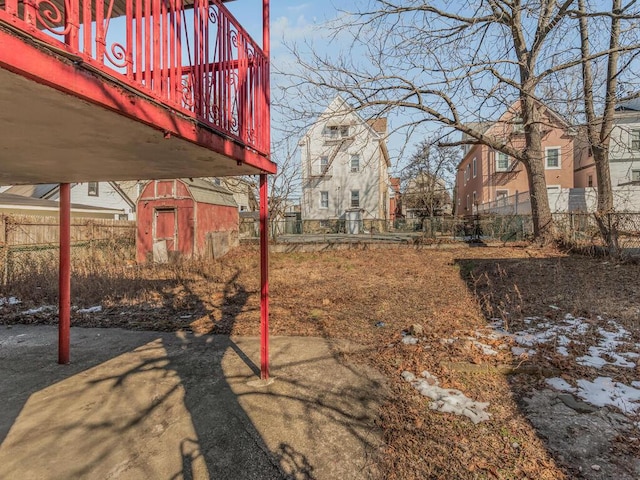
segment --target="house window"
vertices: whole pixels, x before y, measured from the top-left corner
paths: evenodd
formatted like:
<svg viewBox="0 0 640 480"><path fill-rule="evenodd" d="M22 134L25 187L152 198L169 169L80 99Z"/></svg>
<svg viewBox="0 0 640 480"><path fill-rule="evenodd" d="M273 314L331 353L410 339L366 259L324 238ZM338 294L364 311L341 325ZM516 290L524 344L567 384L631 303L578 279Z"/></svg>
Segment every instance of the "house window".
<svg viewBox="0 0 640 480"><path fill-rule="evenodd" d="M350 201L351 208L359 208L360 206L360 199L359 190L351 190L351 203Z"/></svg>
<svg viewBox="0 0 640 480"><path fill-rule="evenodd" d="M469 210L470 208L470 197L468 194L466 197L466 205L465 210Z"/></svg>
<svg viewBox="0 0 640 480"><path fill-rule="evenodd" d="M505 206L507 203L508 194L508 190L496 190L495 197L496 203L500 206Z"/></svg>
<svg viewBox="0 0 640 480"><path fill-rule="evenodd" d="M477 160L474 156L472 163L473 178L476 178L477 174Z"/></svg>
<svg viewBox="0 0 640 480"><path fill-rule="evenodd" d="M349 135L349 126L328 126L327 128L328 136L333 139L348 137Z"/></svg>
<svg viewBox="0 0 640 480"><path fill-rule="evenodd" d="M502 152L496 152L496 171L500 172L504 172L508 170L509 168L509 156L506 154Z"/></svg>
<svg viewBox="0 0 640 480"><path fill-rule="evenodd" d="M477 194L475 190L473 193L473 205L477 205L478 201L477 203Z"/></svg>
<svg viewBox="0 0 640 480"><path fill-rule="evenodd" d="M588 175L588 187L593 187L593 177L592 175Z"/></svg>
<svg viewBox="0 0 640 480"><path fill-rule="evenodd" d="M631 133L631 149L634 150L640 150L640 130L632 130Z"/></svg>
<svg viewBox="0 0 640 480"><path fill-rule="evenodd" d="M99 196L99 183L97 182L88 182L88 196Z"/></svg>
<svg viewBox="0 0 640 480"><path fill-rule="evenodd" d="M329 196L328 191L321 191L320 194L320 208L327 209L329 206Z"/></svg>
<svg viewBox="0 0 640 480"><path fill-rule="evenodd" d="M561 160L560 157L560 147L546 147L545 150L545 167L548 169L559 169Z"/></svg>
<svg viewBox="0 0 640 480"><path fill-rule="evenodd" d="M353 172L359 172L360 168L360 159L359 155L351 155L350 167L350 171Z"/></svg>
<svg viewBox="0 0 640 480"><path fill-rule="evenodd" d="M517 116L513 117L513 126L512 130L514 134L519 134L524 133L524 127L523 120L520 116Z"/></svg>
<svg viewBox="0 0 640 480"><path fill-rule="evenodd" d="M325 174L328 169L328 158L327 156L323 156L321 157L320 158L320 172Z"/></svg>
<svg viewBox="0 0 640 480"><path fill-rule="evenodd" d="M631 173L631 180L634 182L640 182L640 170L632 170Z"/></svg>

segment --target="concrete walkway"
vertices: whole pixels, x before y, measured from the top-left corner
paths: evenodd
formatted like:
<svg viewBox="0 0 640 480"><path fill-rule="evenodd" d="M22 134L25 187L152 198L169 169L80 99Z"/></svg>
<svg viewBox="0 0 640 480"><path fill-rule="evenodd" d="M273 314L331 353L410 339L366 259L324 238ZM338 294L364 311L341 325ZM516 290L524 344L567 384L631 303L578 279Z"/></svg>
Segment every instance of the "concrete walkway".
<svg viewBox="0 0 640 480"><path fill-rule="evenodd" d="M0 326L0 442L0 478L13 479L279 479L356 479L376 477L374 458L382 442L374 426L374 416L385 395L383 382L377 373L339 363L333 346L321 338L275 337L271 342L273 385L254 388L247 383L257 378L260 341L256 338L234 338L104 329L72 328L72 365L56 365L57 331L53 326Z"/></svg>

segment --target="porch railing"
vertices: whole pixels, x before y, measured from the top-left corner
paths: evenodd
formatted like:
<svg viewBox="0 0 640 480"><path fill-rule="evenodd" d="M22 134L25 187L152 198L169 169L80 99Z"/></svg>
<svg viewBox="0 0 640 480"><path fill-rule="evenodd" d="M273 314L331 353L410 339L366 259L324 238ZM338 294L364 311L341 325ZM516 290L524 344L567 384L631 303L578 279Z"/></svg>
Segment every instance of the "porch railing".
<svg viewBox="0 0 640 480"><path fill-rule="evenodd" d="M0 22L14 31L44 43L82 63L169 107L196 119L211 128L263 154L268 155L268 115L267 94L269 69L268 60L262 51L219 0L0 0Z"/></svg>

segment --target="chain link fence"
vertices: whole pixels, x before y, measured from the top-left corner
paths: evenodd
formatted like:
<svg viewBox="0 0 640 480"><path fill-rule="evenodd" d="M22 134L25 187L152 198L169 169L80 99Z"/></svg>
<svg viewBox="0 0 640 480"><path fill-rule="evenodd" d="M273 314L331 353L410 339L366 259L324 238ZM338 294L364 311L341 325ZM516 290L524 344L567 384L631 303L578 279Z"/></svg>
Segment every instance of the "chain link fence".
<svg viewBox="0 0 640 480"><path fill-rule="evenodd" d="M359 220L357 225L350 224L348 220L302 220L298 219L270 221L270 232L272 239L300 237L316 238L320 236L329 239L331 235L352 235L361 239L366 236L380 240L396 237L400 234L408 236L417 235L432 239L450 239L456 241L486 241L511 242L532 240L533 236L533 223L531 215L501 214L479 214L465 217L441 217L406 219L391 221L376 219ZM602 248L604 245L595 216L591 213L555 213L553 216L559 237L563 239L567 245L573 245L577 247ZM617 230L619 245L624 253L640 253L640 213L632 212L606 214L603 220L607 226ZM241 223L240 230L243 238L257 238L259 234L258 223L253 221Z"/></svg>

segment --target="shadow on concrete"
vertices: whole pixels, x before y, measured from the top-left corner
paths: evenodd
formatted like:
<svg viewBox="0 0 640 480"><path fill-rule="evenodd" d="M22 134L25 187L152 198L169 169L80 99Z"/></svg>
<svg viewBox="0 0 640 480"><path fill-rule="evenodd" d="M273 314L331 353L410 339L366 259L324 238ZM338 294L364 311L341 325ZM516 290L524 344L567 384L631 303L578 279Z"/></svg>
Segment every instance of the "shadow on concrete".
<svg viewBox="0 0 640 480"><path fill-rule="evenodd" d="M227 336L197 336L190 333L135 332L117 329L72 328L72 365L55 365L56 327L13 325L0 330L0 369L5 373L0 381L0 395L6 400L0 423L0 478L58 478L279 479L366 478L375 472L375 454L381 442L373 423L384 390L381 378L338 361L337 349L325 339L285 337L271 339L272 372L277 378L274 384L262 388L248 385L248 381L257 379L260 347L258 338L231 338ZM225 305L232 305L237 312L250 295L231 280L225 289ZM224 315L233 322L234 314Z"/></svg>

